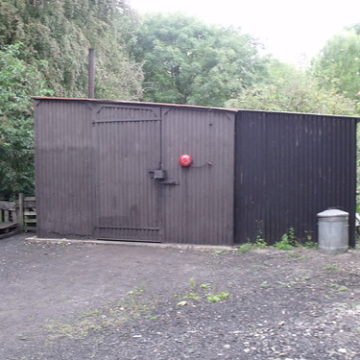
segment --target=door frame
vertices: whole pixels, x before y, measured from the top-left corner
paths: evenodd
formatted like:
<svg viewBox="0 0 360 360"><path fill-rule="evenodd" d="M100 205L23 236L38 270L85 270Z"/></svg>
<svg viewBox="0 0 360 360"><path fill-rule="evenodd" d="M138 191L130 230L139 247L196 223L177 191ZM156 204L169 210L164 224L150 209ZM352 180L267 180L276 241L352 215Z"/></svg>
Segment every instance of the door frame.
<svg viewBox="0 0 360 360"><path fill-rule="evenodd" d="M158 147L159 161L158 168L162 170L162 160L163 156L162 147L162 111L161 107L145 106L133 104L118 104L114 103L104 104L100 103L91 106L92 144L93 142L93 166L94 174L93 187L94 193L93 224L93 237L100 240L120 241L139 242L163 242L164 231L163 214L164 195L163 186L156 180L152 178L151 180L154 184L155 197L156 197L154 209L156 212L157 224L158 233L156 239L126 238L108 238L99 235L99 229L103 227L100 223L99 204L100 199L99 188L100 174L98 168L98 143L99 139L96 131L100 123L131 122L155 121L159 122L159 128L158 132L159 136ZM99 114L103 108L117 108L122 109L127 108L144 110L144 108L150 110L154 115L154 119L129 119L103 120L99 119ZM152 231L155 227L144 226L144 230ZM153 169L146 169L144 176L151 177L149 170ZM122 227L118 227L126 229L126 226Z"/></svg>

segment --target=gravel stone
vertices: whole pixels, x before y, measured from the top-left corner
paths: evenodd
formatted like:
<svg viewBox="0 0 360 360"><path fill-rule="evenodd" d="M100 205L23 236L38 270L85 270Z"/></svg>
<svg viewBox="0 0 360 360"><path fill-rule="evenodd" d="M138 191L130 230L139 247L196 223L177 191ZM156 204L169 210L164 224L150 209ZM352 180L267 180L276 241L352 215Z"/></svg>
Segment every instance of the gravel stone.
<svg viewBox="0 0 360 360"><path fill-rule="evenodd" d="M69 243L37 243L25 241L24 234L0 241L0 360L86 360L90 359L113 360L179 360L183 359L276 360L358 360L360 352L360 251L354 250L335 256L326 255L312 249L299 249L284 251L269 248L240 253L233 251L206 251L163 248ZM229 297L221 298L221 294L229 291ZM217 300L210 303L209 298Z"/></svg>

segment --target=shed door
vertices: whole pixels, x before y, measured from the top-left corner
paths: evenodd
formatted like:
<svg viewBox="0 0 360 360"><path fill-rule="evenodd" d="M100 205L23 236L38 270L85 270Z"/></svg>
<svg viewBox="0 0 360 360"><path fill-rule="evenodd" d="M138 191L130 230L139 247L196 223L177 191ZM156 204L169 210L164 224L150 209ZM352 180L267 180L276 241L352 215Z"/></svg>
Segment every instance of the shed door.
<svg viewBox="0 0 360 360"><path fill-rule="evenodd" d="M94 127L95 141L96 195L97 201L96 217L97 221L95 232L97 239L161 241L160 200L160 185L153 179L152 170L159 169L161 165L160 137L161 125L160 108L130 106L103 105L95 111Z"/></svg>

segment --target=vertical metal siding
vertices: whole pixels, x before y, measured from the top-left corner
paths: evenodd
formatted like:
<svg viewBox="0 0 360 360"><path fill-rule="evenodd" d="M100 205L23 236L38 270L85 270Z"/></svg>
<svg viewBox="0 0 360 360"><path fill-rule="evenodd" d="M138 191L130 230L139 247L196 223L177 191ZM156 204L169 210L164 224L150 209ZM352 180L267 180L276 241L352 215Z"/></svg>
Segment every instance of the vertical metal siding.
<svg viewBox="0 0 360 360"><path fill-rule="evenodd" d="M235 230L237 242L254 241L257 236L264 235L267 241L275 242L292 227L299 238L305 239L309 237L316 240L317 232L317 212L332 207L337 207L350 212L350 232L351 245L354 245L354 224L356 168L356 147L355 143L356 119L302 114L252 112L242 111L237 115L236 132Z"/></svg>
<svg viewBox="0 0 360 360"><path fill-rule="evenodd" d="M161 241L161 226L159 204L160 198L158 182L150 177L149 170L160 168L160 109L156 107L126 106L120 105L99 105L95 111L95 119L93 131L95 132L95 157L97 200L96 237L101 238L119 240L138 240Z"/></svg>
<svg viewBox="0 0 360 360"><path fill-rule="evenodd" d="M55 102L49 101L43 101L35 103L35 119L36 149L35 153L36 181L36 192L38 219L37 230L39 236L91 236L93 232L93 175L93 159L92 155L93 147L91 132L91 120L89 107L86 103L59 101Z"/></svg>
<svg viewBox="0 0 360 360"><path fill-rule="evenodd" d="M236 242L253 241L259 234L273 243L292 227L300 238L317 237L316 213L329 207L338 207L350 212L350 233L353 246L356 175L356 119L315 115L240 111L235 122L235 113L211 109L182 108L143 104L133 105L94 101L39 100L36 104L36 188L39 236L93 237L95 225L109 227L107 235L111 238L120 236L116 228L126 225L121 231L121 238L186 243L229 244L233 242L234 225ZM177 185L164 185L151 179L143 171L162 166L169 173L166 182L176 181ZM190 153L194 159L194 168L180 168L177 158L183 153ZM137 182L142 176L145 182L144 189ZM119 218L110 221L111 216ZM117 222L122 218L123 224Z"/></svg>
<svg viewBox="0 0 360 360"><path fill-rule="evenodd" d="M233 238L234 144L234 121L236 116L232 113L210 110L163 108L163 155L164 167L168 172L169 180L177 181L179 185L169 186L164 186L164 209L165 241L169 242L201 244L233 244ZM194 166L189 168L182 168L178 163L178 158L182 153L187 153L193 156ZM205 165L210 161L214 166Z"/></svg>

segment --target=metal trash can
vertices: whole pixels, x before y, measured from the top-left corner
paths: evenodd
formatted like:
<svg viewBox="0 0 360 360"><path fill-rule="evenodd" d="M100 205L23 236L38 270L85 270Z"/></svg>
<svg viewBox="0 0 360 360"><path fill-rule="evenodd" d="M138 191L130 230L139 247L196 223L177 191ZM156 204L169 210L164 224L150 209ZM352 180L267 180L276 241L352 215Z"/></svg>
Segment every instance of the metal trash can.
<svg viewBox="0 0 360 360"><path fill-rule="evenodd" d="M349 246L348 222L349 218L349 213L338 209L329 209L324 211L317 214L318 220L318 231L319 249L326 253L331 254L335 254L342 253L347 251Z"/></svg>

